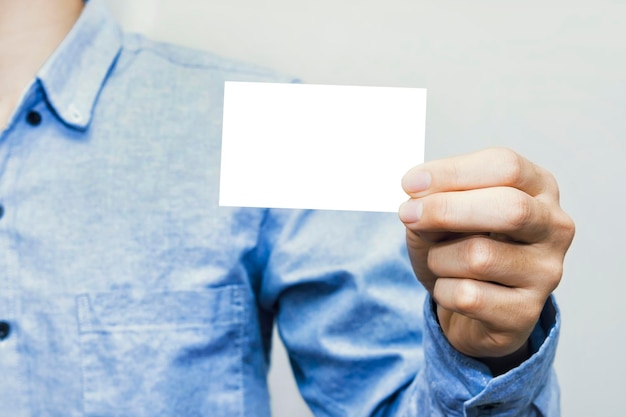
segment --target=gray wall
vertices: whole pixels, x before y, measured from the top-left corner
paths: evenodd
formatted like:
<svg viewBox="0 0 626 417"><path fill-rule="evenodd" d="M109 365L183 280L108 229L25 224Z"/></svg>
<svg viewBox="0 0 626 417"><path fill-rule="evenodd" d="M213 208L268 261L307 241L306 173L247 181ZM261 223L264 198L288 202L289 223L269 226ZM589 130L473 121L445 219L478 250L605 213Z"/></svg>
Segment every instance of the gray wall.
<svg viewBox="0 0 626 417"><path fill-rule="evenodd" d="M577 222L577 236L566 260L565 276L557 294L563 316L563 329L556 367L561 381L564 417L625 416L621 375L626 375L626 361L621 349L625 344L626 305L622 292L626 289L624 256L620 256L626 211L626 173L623 137L626 132L626 4L616 1L519 1L492 0L471 2L406 0L328 0L308 1L286 0L232 0L215 3L199 0L107 0L126 27L162 39L209 50L282 70L314 83L425 87L429 88L426 157L432 159L496 145L510 146L553 172L560 181L563 206ZM297 397L283 352L277 351L271 377L275 416L310 416Z"/></svg>

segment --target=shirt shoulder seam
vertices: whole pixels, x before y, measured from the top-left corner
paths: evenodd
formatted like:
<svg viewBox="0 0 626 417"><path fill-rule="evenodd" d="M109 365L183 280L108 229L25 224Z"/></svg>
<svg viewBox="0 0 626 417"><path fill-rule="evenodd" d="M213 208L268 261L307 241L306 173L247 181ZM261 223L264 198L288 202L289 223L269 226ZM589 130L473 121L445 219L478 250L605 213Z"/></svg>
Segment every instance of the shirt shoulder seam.
<svg viewBox="0 0 626 417"><path fill-rule="evenodd" d="M150 53L175 65L187 68L193 68L213 70L231 71L237 73L258 76L289 79L295 81L296 77L287 77L273 70L235 59L218 55L204 50L191 48L154 40L148 38L140 34L125 34L122 51L135 55L142 53Z"/></svg>

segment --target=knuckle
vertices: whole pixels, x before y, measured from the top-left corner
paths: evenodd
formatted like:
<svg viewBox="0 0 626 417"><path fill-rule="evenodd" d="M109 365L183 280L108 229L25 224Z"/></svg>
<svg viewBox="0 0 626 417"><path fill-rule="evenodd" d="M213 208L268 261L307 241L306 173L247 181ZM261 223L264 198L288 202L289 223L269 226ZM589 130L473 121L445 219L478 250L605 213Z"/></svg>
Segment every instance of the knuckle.
<svg viewBox="0 0 626 417"><path fill-rule="evenodd" d="M546 257L541 261L541 265L536 274L539 279L533 280L533 286L542 296L546 296L553 292L559 284L562 278L564 269L562 256L552 253L551 256Z"/></svg>
<svg viewBox="0 0 626 417"><path fill-rule="evenodd" d="M499 156L498 156L503 168L503 181L505 185L513 186L518 185L522 182L524 165L524 159L518 154L512 150L507 148L499 148Z"/></svg>
<svg viewBox="0 0 626 417"><path fill-rule="evenodd" d="M494 251L489 239L476 237L478 238L473 238L467 241L466 255L468 271L472 276L481 276L488 275L496 261Z"/></svg>
<svg viewBox="0 0 626 417"><path fill-rule="evenodd" d="M473 314L479 311L482 305L482 298L480 290L474 281L470 279L461 279L457 284L455 299L456 308L461 312L465 314Z"/></svg>
<svg viewBox="0 0 626 417"><path fill-rule="evenodd" d="M574 237L576 228L573 219L568 215L565 212L561 211L557 221L557 227L561 232L569 247L569 245Z"/></svg>
<svg viewBox="0 0 626 417"><path fill-rule="evenodd" d="M547 287L548 293L554 291L559 284L563 275L563 262L559 259L555 259L549 263L547 274L547 278L545 280Z"/></svg>
<svg viewBox="0 0 626 417"><path fill-rule="evenodd" d="M452 183L454 188L459 188L459 185L463 183L464 179L462 174L463 170L459 167L459 163L456 159L452 159L448 167L448 172L446 173Z"/></svg>
<svg viewBox="0 0 626 417"><path fill-rule="evenodd" d="M551 211L549 220L550 224L550 241L558 248L567 250L574 238L576 230L576 227L574 222L570 216L557 206L556 208Z"/></svg>
<svg viewBox="0 0 626 417"><path fill-rule="evenodd" d="M549 171L545 169L541 169L541 173L543 174L545 190L550 193L558 200L560 195L558 183L555 176Z"/></svg>
<svg viewBox="0 0 626 417"><path fill-rule="evenodd" d="M445 229L449 226L453 216L452 211L447 199L443 196L433 196L431 206L429 209L430 222L432 227L436 229Z"/></svg>
<svg viewBox="0 0 626 417"><path fill-rule="evenodd" d="M519 230L524 228L532 221L533 213L533 207L530 199L521 193L516 193L509 205L509 211L508 222L510 227L514 230Z"/></svg>

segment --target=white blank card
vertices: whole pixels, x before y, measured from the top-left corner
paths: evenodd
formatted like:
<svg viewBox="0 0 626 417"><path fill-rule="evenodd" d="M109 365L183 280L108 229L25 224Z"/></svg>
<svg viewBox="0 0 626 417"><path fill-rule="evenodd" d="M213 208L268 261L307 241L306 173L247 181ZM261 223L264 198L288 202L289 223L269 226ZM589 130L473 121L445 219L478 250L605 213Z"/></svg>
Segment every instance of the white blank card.
<svg viewBox="0 0 626 417"><path fill-rule="evenodd" d="M223 206L370 211L395 212L400 204L408 198L401 188L401 178L408 169L423 162L426 106L426 89L411 88L369 87L240 82L226 82L224 104L219 204Z"/></svg>

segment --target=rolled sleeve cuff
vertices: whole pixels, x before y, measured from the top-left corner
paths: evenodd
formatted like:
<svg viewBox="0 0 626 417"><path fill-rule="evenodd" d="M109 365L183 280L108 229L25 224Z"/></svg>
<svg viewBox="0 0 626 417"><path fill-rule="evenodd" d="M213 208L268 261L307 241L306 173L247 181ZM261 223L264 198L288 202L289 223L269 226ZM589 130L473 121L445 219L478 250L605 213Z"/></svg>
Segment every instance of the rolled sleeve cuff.
<svg viewBox="0 0 626 417"><path fill-rule="evenodd" d="M432 404L446 415L460 415L458 410L464 410L463 415L469 417L486 415L493 416L533 415L552 416L559 416L559 390L552 364L554 360L560 328L560 315L553 297L548 298L539 320L530 338L530 342L533 353L529 359L506 373L494 378L486 365L457 351L449 344L438 323L432 307L432 299L428 297L424 307L425 325L424 345L426 360L426 377L433 394L432 401L439 404Z"/></svg>

